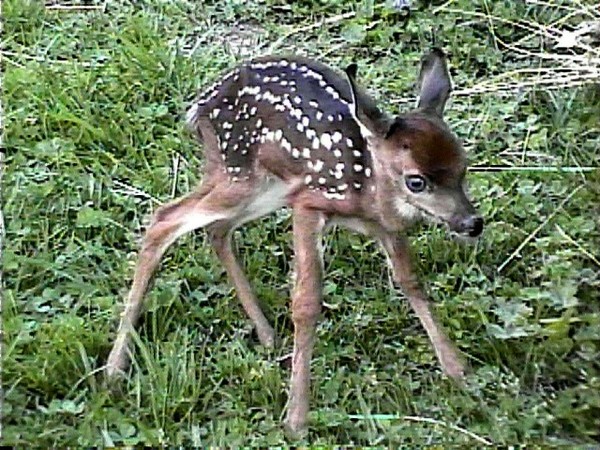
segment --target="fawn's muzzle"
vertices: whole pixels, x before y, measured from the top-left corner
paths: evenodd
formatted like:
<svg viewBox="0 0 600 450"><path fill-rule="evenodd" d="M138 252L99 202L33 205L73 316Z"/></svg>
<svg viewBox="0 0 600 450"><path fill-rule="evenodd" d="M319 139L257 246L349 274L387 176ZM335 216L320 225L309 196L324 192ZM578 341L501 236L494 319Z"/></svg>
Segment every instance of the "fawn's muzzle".
<svg viewBox="0 0 600 450"><path fill-rule="evenodd" d="M484 221L482 217L477 215L472 215L465 218L459 220L455 222L454 231L464 234L466 234L471 237L476 237L480 235L483 229Z"/></svg>

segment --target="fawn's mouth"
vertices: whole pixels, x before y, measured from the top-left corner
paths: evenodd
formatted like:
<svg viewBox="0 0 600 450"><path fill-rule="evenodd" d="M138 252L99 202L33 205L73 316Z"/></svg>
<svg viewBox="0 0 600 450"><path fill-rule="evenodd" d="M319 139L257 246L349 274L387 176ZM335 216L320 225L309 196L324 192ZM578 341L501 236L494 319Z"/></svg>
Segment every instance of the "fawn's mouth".
<svg viewBox="0 0 600 450"><path fill-rule="evenodd" d="M482 234L484 221L479 215L458 216L447 219L431 212L417 204L411 202L409 198L404 198L405 201L421 213L423 217L432 222L438 224L443 224L453 236L468 240L477 238Z"/></svg>

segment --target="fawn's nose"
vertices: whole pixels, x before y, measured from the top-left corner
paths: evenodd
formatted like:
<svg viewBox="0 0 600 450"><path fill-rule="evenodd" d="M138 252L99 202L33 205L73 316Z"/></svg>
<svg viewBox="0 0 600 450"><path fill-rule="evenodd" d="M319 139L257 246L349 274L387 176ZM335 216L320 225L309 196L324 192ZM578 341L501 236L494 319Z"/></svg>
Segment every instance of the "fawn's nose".
<svg viewBox="0 0 600 450"><path fill-rule="evenodd" d="M482 217L478 216L470 216L465 219L461 221L460 226L462 232L467 234L471 237L476 237L480 235L483 229L484 221Z"/></svg>

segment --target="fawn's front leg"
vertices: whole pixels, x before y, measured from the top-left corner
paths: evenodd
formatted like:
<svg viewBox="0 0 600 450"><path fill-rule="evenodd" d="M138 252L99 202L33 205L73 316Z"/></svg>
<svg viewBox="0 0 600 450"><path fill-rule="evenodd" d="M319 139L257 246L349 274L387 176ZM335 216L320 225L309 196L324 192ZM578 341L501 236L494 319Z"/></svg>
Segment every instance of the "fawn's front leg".
<svg viewBox="0 0 600 450"><path fill-rule="evenodd" d="M436 321L431 311L430 303L426 296L421 289L412 268L410 256L410 250L406 238L391 234L385 234L380 236L381 243L387 253L393 274L394 283L400 286L407 298L413 310L425 329L432 343L434 350L444 372L453 379L462 379L465 369L458 351L445 334L442 328Z"/></svg>
<svg viewBox="0 0 600 450"><path fill-rule="evenodd" d="M317 320L321 310L322 282L322 263L321 254L319 249L321 236L326 220L325 216L319 212L302 208L295 208L293 216L293 240L294 244L296 281L292 296L292 317L294 324L294 346L292 364L292 370L287 415L285 423L286 430L291 437L300 438L306 433L309 408L310 392L310 365L314 343Z"/></svg>

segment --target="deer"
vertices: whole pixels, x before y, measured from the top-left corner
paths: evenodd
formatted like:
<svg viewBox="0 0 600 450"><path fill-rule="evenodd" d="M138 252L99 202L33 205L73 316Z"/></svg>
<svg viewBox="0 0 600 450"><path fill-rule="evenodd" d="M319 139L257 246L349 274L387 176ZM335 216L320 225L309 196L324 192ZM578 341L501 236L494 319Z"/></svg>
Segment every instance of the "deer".
<svg viewBox="0 0 600 450"><path fill-rule="evenodd" d="M388 262L394 290L399 287L427 333L442 370L451 379L462 380L467 365L434 316L430 302L414 273L406 230L420 219L445 224L451 233L474 239L482 233L484 222L465 192L466 154L461 143L442 118L452 87L446 56L440 48L434 48L423 56L418 78L419 95L415 110L397 115L387 115L357 83L357 64L349 65L342 75L321 62L298 56L265 56L252 59L227 73L196 97L186 114L187 124L204 148L204 177L193 191L158 208L144 234L133 281L104 371L110 380L125 373L131 360L130 340L143 308L143 299L163 254L178 238L194 230L203 228L262 344L266 349L275 347L276 333L264 314L233 247L232 232L242 225L286 207L291 211L295 279L291 295L291 315L294 329L291 376L284 428L291 438L305 437L308 429L311 361L322 304L323 259L321 241L326 230L335 225L370 237L379 242Z"/></svg>

